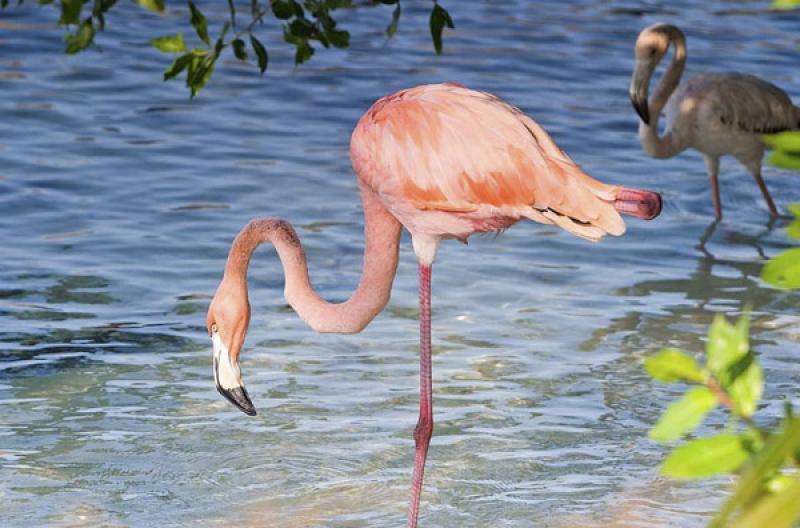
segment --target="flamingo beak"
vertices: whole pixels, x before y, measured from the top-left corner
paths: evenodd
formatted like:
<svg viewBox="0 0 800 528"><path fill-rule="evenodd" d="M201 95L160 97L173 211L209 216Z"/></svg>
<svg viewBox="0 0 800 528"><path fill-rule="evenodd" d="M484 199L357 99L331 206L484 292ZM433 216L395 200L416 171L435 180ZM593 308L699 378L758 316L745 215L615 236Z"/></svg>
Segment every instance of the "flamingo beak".
<svg viewBox="0 0 800 528"><path fill-rule="evenodd" d="M219 393L244 413L251 416L255 416L257 412L243 384L238 360L232 362L229 352L218 332L215 328L212 332L213 366L214 380Z"/></svg>
<svg viewBox="0 0 800 528"><path fill-rule="evenodd" d="M650 125L650 116L648 102L648 87L652 73L652 70L649 63L642 62L637 60L634 72L629 89L629 95L633 106L640 118L646 125Z"/></svg>

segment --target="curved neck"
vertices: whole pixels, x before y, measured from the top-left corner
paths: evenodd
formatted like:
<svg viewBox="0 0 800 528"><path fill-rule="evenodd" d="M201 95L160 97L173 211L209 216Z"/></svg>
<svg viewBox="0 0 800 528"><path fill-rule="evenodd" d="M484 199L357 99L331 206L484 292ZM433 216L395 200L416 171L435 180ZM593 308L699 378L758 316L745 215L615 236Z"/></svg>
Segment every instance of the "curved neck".
<svg viewBox="0 0 800 528"><path fill-rule="evenodd" d="M652 97L648 103L651 119L649 124L640 121L639 132L641 141L646 151L652 156L659 158L670 157L683 149L672 131L667 131L664 136L658 136L658 123L661 113L670 97L678 86L684 69L687 56L687 49L685 35L677 28L669 26L665 28L670 43L675 47L671 63L659 82ZM659 62L653 62L648 80L657 67Z"/></svg>
<svg viewBox="0 0 800 528"><path fill-rule="evenodd" d="M236 237L231 248L225 270L224 279L234 281L246 290L247 272L251 256L260 243L269 242L274 245L283 265L285 277L285 298L302 319L315 330L321 332L353 333L361 331L387 304L397 268L401 225L381 204L371 190L362 185L361 194L364 207L365 229L365 247L362 274L356 291L346 302L336 304L325 301L314 291L309 278L306 257L296 232L287 221L274 218L256 219L249 222Z"/></svg>

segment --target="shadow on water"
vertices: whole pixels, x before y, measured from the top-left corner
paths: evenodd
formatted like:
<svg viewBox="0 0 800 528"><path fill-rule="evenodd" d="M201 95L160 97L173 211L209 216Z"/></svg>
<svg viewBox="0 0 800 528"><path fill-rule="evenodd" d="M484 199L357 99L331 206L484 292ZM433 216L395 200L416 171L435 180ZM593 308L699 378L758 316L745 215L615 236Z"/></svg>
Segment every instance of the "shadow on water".
<svg viewBox="0 0 800 528"><path fill-rule="evenodd" d="M111 305L118 302L109 292L110 281L97 275L76 275L58 276L47 274L22 274L15 279L22 287L0 289L0 316L9 321L8 329L0 334L0 379L7 377L48 375L89 361L98 354L129 353L157 350L177 352L197 349L197 344L191 339L159 330L171 326L166 323L109 322L87 327L85 320L96 319L101 305ZM178 297L175 313L186 315L205 309L208 304L203 295L187 295Z"/></svg>

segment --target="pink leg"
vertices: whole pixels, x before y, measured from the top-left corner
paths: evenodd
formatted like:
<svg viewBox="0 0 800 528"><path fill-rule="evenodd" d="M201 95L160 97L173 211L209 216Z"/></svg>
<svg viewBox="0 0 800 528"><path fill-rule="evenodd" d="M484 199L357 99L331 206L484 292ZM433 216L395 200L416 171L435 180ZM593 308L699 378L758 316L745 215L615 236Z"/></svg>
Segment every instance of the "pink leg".
<svg viewBox="0 0 800 528"><path fill-rule="evenodd" d="M752 173L763 195L769 209L770 213L772 217L777 218L779 214L761 174L761 169L759 165Z"/></svg>
<svg viewBox="0 0 800 528"><path fill-rule="evenodd" d="M706 157L705 159L709 175L711 180L713 205L714 205L716 220L721 220L722 216L722 211L720 193L718 180L719 164L719 159L717 158Z"/></svg>
<svg viewBox="0 0 800 528"><path fill-rule="evenodd" d="M408 513L407 528L416 528L422 487L425 463L429 444L433 429L432 397L431 350L431 306L430 301L431 283L431 266L419 264L420 336L420 405L419 418L414 432L415 446L415 463L412 480L412 490Z"/></svg>

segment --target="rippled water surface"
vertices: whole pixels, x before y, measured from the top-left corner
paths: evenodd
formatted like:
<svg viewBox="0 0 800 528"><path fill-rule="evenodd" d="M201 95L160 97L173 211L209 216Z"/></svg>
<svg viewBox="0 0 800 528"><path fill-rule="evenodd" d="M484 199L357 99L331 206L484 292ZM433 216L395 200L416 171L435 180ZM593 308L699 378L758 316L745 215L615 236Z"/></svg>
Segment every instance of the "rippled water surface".
<svg viewBox="0 0 800 528"><path fill-rule="evenodd" d="M763 261L790 244L779 224L771 223L753 180L734 160L722 162L725 221L715 228L703 159L692 151L670 160L649 160L636 142L636 117L627 98L633 43L640 28L659 20L675 21L689 34L689 72L735 69L767 77L800 100L800 16L767 12L765 1L675 2L664 8L653 2L447 2L458 29L446 35L444 56L433 55L426 27L430 3L408 1L396 40L383 40L389 7L342 12L341 24L354 34L350 50L319 51L310 64L294 69L291 51L270 27L271 70L263 80L250 68L227 60L200 97L190 102L181 83L159 81L167 58L148 46L145 38L186 28L185 13L177 8L161 19L124 2L110 17L98 50L67 58L52 14L30 3L0 12L0 520L3 526L172 526L395 527L404 524L418 399L416 263L406 238L390 305L363 334L351 336L319 335L310 331L283 302L281 265L268 247L255 254L250 283L254 317L242 365L260 416L248 419L220 398L213 386L204 317L233 236L250 217L283 216L296 224L308 251L313 281L327 299L344 300L358 281L362 245L362 212L348 156L349 134L357 119L377 97L411 85L450 80L496 93L534 116L575 160L598 179L663 191L667 205L661 218L651 223L631 221L626 236L593 245L550 227L524 222L498 237L476 237L468 247L445 242L434 269L434 399L436 420L420 520L423 527L700 526L717 505L719 481L675 485L656 476L663 449L646 439L646 432L675 389L652 384L643 373L640 359L666 345L701 350L705 328L716 312L735 314L751 304L755 345L767 370L766 418L779 415L783 397L800 398L798 296L769 289L758 277ZM766 167L765 177L780 205L800 200L799 176ZM213 34L225 17L225 2L208 8ZM713 414L705 432L723 426L724 414Z"/></svg>

